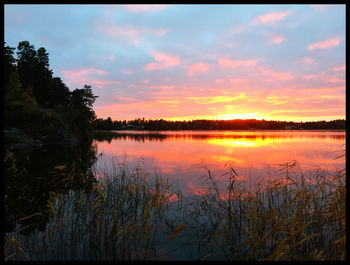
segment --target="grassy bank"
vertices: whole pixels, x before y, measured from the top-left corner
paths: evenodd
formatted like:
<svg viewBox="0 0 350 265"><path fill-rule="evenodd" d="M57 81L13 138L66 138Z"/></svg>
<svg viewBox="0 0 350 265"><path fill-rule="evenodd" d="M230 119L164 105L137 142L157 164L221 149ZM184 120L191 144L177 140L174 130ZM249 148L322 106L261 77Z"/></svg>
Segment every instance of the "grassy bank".
<svg viewBox="0 0 350 265"><path fill-rule="evenodd" d="M5 235L5 260L151 260L160 258L158 248L166 242L173 242L176 246L177 238L183 239L177 249L193 248L195 259L252 260L344 260L346 256L345 246L346 240L346 202L345 169L332 174L320 170L306 178L297 163L287 164L281 167L280 175L274 180L249 183L240 180L232 167L222 176L227 182L220 182L208 171L207 179L208 191L202 194L184 197L174 190L173 186L156 174L150 174L144 171L141 164L131 165L115 161L113 169L108 172L103 172L103 176L94 187L92 192L72 191L65 195L52 193L48 203L52 216L45 232L34 232L29 236L24 236L18 231ZM21 218L33 218L29 216Z"/></svg>

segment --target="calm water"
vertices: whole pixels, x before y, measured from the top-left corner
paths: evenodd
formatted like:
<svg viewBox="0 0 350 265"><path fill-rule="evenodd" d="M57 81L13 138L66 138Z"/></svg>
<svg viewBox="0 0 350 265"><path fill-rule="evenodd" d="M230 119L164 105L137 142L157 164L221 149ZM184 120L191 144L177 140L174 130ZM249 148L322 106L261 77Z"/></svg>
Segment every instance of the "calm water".
<svg viewBox="0 0 350 265"><path fill-rule="evenodd" d="M312 174L320 167L331 173L345 166L344 158L334 159L344 153L346 136L345 131L174 131L161 132L131 131L117 131L112 137L95 139L94 143L97 147L97 153L103 153L97 162L98 177L103 177L103 171L107 171L111 168L112 156L120 162L127 161L132 164L141 161L146 169L152 172L156 168L161 175L177 185L184 194L197 194L201 192L204 186L203 182L209 170L215 179L219 180L221 175L231 167L237 172L239 180L273 179L281 174L281 164L292 163L296 160L305 176Z"/></svg>
<svg viewBox="0 0 350 265"><path fill-rule="evenodd" d="M18 172L14 178L11 169L11 160L6 160L9 165L5 174L5 232L14 231L16 222L19 218L39 212L41 215L22 221L20 227L30 227L20 232L29 235L33 230L45 231L51 213L47 207L47 201L50 197L50 190L65 194L70 190L84 189L89 190L95 178L103 178L105 172L113 172L113 161L126 162L131 166L140 167L151 173L160 173L162 177L168 179L185 195L199 194L206 191L208 186L204 181L208 176L209 169L214 179L223 182L228 181L228 175L223 175L232 168L238 173L236 180L241 181L272 180L283 175L281 168L287 163L292 163L296 160L305 176L313 174L320 168L330 173L345 167L345 158L335 159L344 154L346 133L342 131L177 131L159 132L137 131L116 131L115 134L108 134L96 137L92 144L78 147L64 146L46 150L38 149L29 151L25 150L14 152ZM182 247L187 241L186 235L178 237L171 241L168 240L169 234L161 226L157 246L159 253L159 259L172 260L189 260L197 258L197 245ZM58 165L66 165L68 172L74 172L73 177L67 178L54 168ZM94 164L94 171L90 170Z"/></svg>

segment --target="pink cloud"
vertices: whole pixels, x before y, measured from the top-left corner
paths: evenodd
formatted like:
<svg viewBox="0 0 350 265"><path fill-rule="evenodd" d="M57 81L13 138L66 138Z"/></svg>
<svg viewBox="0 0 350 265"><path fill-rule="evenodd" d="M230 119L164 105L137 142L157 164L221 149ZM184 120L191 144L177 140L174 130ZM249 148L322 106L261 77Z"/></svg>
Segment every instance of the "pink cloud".
<svg viewBox="0 0 350 265"><path fill-rule="evenodd" d="M176 86L172 85L155 85L151 86L147 86L150 88L165 90L170 90L174 88Z"/></svg>
<svg viewBox="0 0 350 265"><path fill-rule="evenodd" d="M225 45L226 47L231 49L234 45L235 44L230 43L226 43Z"/></svg>
<svg viewBox="0 0 350 265"><path fill-rule="evenodd" d="M170 31L168 29L160 28L161 29L147 28L141 28L122 26L117 26L112 24L109 24L105 25L96 25L97 29L101 31L107 35L114 38L121 37L127 38L133 45L137 45L140 41L140 37L141 37L148 34L153 35L160 37L161 37L165 35Z"/></svg>
<svg viewBox="0 0 350 265"><path fill-rule="evenodd" d="M151 70L162 69L177 65L180 63L180 59L176 56L169 54L157 52L154 52L153 54L155 62L151 62L144 66L144 69L147 70Z"/></svg>
<svg viewBox="0 0 350 265"><path fill-rule="evenodd" d="M308 45L307 49L310 51L314 50L315 49L329 49L331 48L339 45L341 40L339 39L341 38L329 38L329 39L322 41L316 42L309 45Z"/></svg>
<svg viewBox="0 0 350 265"><path fill-rule="evenodd" d="M257 64L257 60L231 60L228 58L223 58L219 59L219 62L218 62L221 67L226 67L233 68L241 66L253 66Z"/></svg>
<svg viewBox="0 0 350 265"><path fill-rule="evenodd" d="M231 30L235 33L238 34L239 34L243 33L246 27L244 24L240 24L236 26Z"/></svg>
<svg viewBox="0 0 350 265"><path fill-rule="evenodd" d="M294 78L294 75L288 72L276 72L271 69L264 67L260 67L259 69L261 74L262 74L268 78L266 81L274 81L289 80Z"/></svg>
<svg viewBox="0 0 350 265"><path fill-rule="evenodd" d="M124 69L122 70L125 75L129 75L133 73L134 72L130 69Z"/></svg>
<svg viewBox="0 0 350 265"><path fill-rule="evenodd" d="M226 80L222 79L216 79L215 82L218 83L222 83Z"/></svg>
<svg viewBox="0 0 350 265"><path fill-rule="evenodd" d="M210 65L209 64L201 63L198 63L191 65L188 70L187 75L191 76L198 72L205 72L209 70L210 69Z"/></svg>
<svg viewBox="0 0 350 265"><path fill-rule="evenodd" d="M285 39L283 36L275 36L277 37L273 37L272 41L273 43L278 45L282 43Z"/></svg>
<svg viewBox="0 0 350 265"><path fill-rule="evenodd" d="M240 78L231 78L230 77L229 82L233 84L238 83L243 83L247 81L246 79Z"/></svg>
<svg viewBox="0 0 350 265"><path fill-rule="evenodd" d="M317 75L308 75L303 77L305 78L303 79L312 79L320 77Z"/></svg>
<svg viewBox="0 0 350 265"><path fill-rule="evenodd" d="M341 79L334 77L327 80L327 81L331 83L342 83L346 81L343 79Z"/></svg>
<svg viewBox="0 0 350 265"><path fill-rule="evenodd" d="M345 72L345 64L342 65L338 67L334 67L333 70L336 71L340 71L344 70Z"/></svg>
<svg viewBox="0 0 350 265"><path fill-rule="evenodd" d="M95 68L83 68L85 69L71 70L62 70L63 76L67 81L67 82L72 83L85 84L90 80L92 76L98 76L105 75L108 73L104 70Z"/></svg>
<svg viewBox="0 0 350 265"><path fill-rule="evenodd" d="M254 18L253 23L256 24L272 23L278 21L282 20L288 15L292 14L294 12L291 10L286 10L288 11L274 12L267 13L265 14Z"/></svg>
<svg viewBox="0 0 350 265"><path fill-rule="evenodd" d="M136 100L135 98L127 97L120 96L116 96L116 98L122 101L133 102L137 101Z"/></svg>
<svg viewBox="0 0 350 265"><path fill-rule="evenodd" d="M135 13L146 12L155 12L166 9L169 6L162 4L158 5L154 4L132 4L128 5L123 5L123 8L128 11Z"/></svg>
<svg viewBox="0 0 350 265"><path fill-rule="evenodd" d="M112 36L122 35L135 36L140 34L140 31L136 28L132 27L128 27L110 26L104 26L99 28L107 34L107 35Z"/></svg>
<svg viewBox="0 0 350 265"><path fill-rule="evenodd" d="M105 80L107 81L99 80L91 80L89 81L88 82L88 83L94 85L99 88L106 87L104 86L111 85L117 85L121 84L121 81L119 80Z"/></svg>
<svg viewBox="0 0 350 265"><path fill-rule="evenodd" d="M345 81L346 80L342 79L332 76L328 76L325 72L322 72L318 74L313 74L304 76L304 79L316 79L331 83L344 83Z"/></svg>
<svg viewBox="0 0 350 265"><path fill-rule="evenodd" d="M62 70L63 78L64 76L65 81L71 84L76 84L81 85L88 84L100 88L104 87L108 85L116 85L121 84L121 80L100 80L100 76L104 76L109 73L108 72L104 70L96 68L87 68L75 70Z"/></svg>
<svg viewBox="0 0 350 265"><path fill-rule="evenodd" d="M117 58L114 56L106 56L102 57L104 60L115 61Z"/></svg>
<svg viewBox="0 0 350 265"><path fill-rule="evenodd" d="M326 6L325 5L317 4L313 4L309 6L311 7L311 8L317 11L325 11L326 10Z"/></svg>
<svg viewBox="0 0 350 265"><path fill-rule="evenodd" d="M303 60L302 61L307 64L311 64L315 61L310 57L305 57L301 59Z"/></svg>
<svg viewBox="0 0 350 265"><path fill-rule="evenodd" d="M169 30L167 29L157 29L153 31L154 34L158 36L163 36L169 32Z"/></svg>

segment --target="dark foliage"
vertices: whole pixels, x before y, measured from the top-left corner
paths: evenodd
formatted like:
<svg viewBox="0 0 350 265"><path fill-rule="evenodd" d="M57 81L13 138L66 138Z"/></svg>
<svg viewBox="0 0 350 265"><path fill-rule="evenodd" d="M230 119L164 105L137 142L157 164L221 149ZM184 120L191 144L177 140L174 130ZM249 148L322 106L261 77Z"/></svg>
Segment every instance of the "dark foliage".
<svg viewBox="0 0 350 265"><path fill-rule="evenodd" d="M37 50L27 41L23 41L18 44L16 54L18 58L14 58L15 47L4 46L4 86L5 128L18 128L24 131L29 136L40 140L41 137L47 137L44 139L52 139L73 137L82 140L87 140L91 135L91 124L96 118L94 111L92 107L97 97L93 93L90 86L86 85L81 89L70 90L59 77L53 77L53 71L49 69L49 55L45 48L41 47ZM57 133L61 137L55 137Z"/></svg>
<svg viewBox="0 0 350 265"><path fill-rule="evenodd" d="M138 119L127 121L114 121L109 117L106 119L98 119L94 121L93 126L95 130L170 130L283 130L288 129L301 130L346 129L346 121L344 120L323 121L311 122L297 122L277 121L255 120L256 119L242 120L238 119L234 120L203 120L181 121L169 121L161 119L152 120Z"/></svg>

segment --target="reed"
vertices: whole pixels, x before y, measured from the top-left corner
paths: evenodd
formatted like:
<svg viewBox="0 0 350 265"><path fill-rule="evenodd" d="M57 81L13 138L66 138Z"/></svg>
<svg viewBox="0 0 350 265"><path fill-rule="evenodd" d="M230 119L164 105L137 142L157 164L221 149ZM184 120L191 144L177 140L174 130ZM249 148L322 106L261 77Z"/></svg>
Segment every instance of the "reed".
<svg viewBox="0 0 350 265"><path fill-rule="evenodd" d="M251 186L250 182L237 180L237 174L231 167L226 174L230 183L226 185L215 180L209 170L207 178L208 188L206 193L188 198L181 210L185 225L189 233L190 243L198 246L197 259L250 260L346 260L346 202L345 169L340 170L331 175L321 169L306 179L297 162L293 161L292 163L283 165L277 178L271 181L260 181Z"/></svg>
<svg viewBox="0 0 350 265"><path fill-rule="evenodd" d="M206 178L207 192L200 195L192 195L185 197L158 174L148 174L141 163L132 166L124 161L113 160L113 169L105 172L99 169L103 176L94 185L92 191L82 190L70 191L66 194L52 193L48 201L51 217L45 232L35 231L29 235L23 235L19 229L15 232L6 234L4 250L6 260L152 260L160 257L156 247L163 244L160 234L166 234L165 239L174 243L179 237L183 239L176 249L195 247L195 259L206 260L346 260L346 205L345 168L331 174L321 169L306 177L296 161L282 165L275 178L268 177L255 182L240 179L234 169L229 166L224 174L217 178L208 169ZM32 218L40 212L20 219ZM217 181L223 178L227 181Z"/></svg>
<svg viewBox="0 0 350 265"><path fill-rule="evenodd" d="M114 166L110 173L105 172L104 177L98 180L90 192L82 190L70 191L66 194L51 193L48 205L52 215L45 232L35 231L29 236L24 236L18 231L8 234L5 246L5 260L24 260L28 259L35 260L145 260L154 258L156 254L155 238L158 226L162 220L163 212L169 200L171 185L157 174L152 175L146 172L137 164L132 167L128 164L114 160Z"/></svg>

